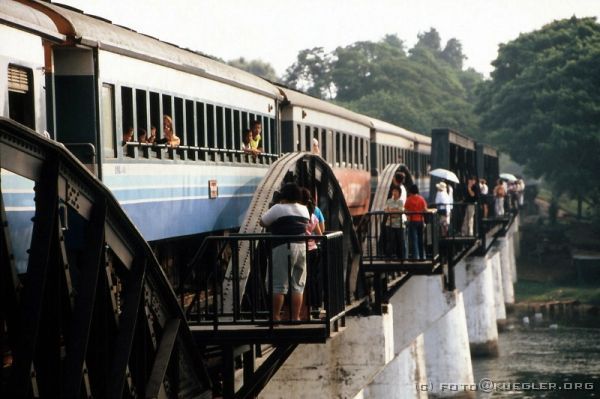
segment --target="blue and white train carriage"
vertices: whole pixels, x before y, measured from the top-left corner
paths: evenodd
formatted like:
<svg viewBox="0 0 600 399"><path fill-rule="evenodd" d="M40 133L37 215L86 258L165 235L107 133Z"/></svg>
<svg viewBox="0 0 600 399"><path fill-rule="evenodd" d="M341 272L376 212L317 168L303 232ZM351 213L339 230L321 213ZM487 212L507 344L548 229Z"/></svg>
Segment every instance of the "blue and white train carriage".
<svg viewBox="0 0 600 399"><path fill-rule="evenodd" d="M160 240L234 228L239 225L257 185L278 152L277 117L281 95L277 88L260 78L192 52L68 8L44 2L30 1L28 5L12 2L0 2L2 74L8 71L9 77L2 76L2 102L2 115L10 117L42 133L47 130L54 139L63 143L109 187L147 240ZM162 115L172 116L175 132L181 139L181 147L152 146L134 142L122 146L123 133L129 129L150 131L154 125L162 137ZM22 181L10 191L4 190L7 211L33 212L32 188ZM263 154L256 157L241 152L241 133L254 120L261 121ZM9 174L3 171L3 183Z"/></svg>

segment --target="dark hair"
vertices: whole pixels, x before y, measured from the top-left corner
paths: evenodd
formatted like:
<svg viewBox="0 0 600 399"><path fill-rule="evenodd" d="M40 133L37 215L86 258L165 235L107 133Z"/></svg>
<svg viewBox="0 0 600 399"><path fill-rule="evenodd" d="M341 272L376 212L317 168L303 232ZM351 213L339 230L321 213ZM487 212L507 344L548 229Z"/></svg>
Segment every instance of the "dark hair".
<svg viewBox="0 0 600 399"><path fill-rule="evenodd" d="M287 183L280 189L280 200L285 200L291 203L297 203L302 201L302 193L300 187L295 183Z"/></svg>
<svg viewBox="0 0 600 399"><path fill-rule="evenodd" d="M141 128L138 129L138 139L139 137L139 136L144 135L148 134L147 133L145 129Z"/></svg>
<svg viewBox="0 0 600 399"><path fill-rule="evenodd" d="M408 192L411 194L419 194L419 190L417 185L415 184L413 184L409 187Z"/></svg>
<svg viewBox="0 0 600 399"><path fill-rule="evenodd" d="M306 206L308 210L310 215L312 215L313 214L315 209L315 205L312 199L312 197L311 193L308 189L303 187L302 189L301 187L302 195L302 199L301 203Z"/></svg>
<svg viewBox="0 0 600 399"><path fill-rule="evenodd" d="M249 129L245 129L243 133L242 138L243 143L247 145L250 144L250 140L248 136L251 132L251 130Z"/></svg>
<svg viewBox="0 0 600 399"><path fill-rule="evenodd" d="M250 125L251 127L252 128L257 125L262 125L262 122L259 120L253 120Z"/></svg>
<svg viewBox="0 0 600 399"><path fill-rule="evenodd" d="M404 173L400 172L396 172L394 176L395 180L396 180L400 183L402 183L404 181L404 177L405 177Z"/></svg>
<svg viewBox="0 0 600 399"><path fill-rule="evenodd" d="M401 189L400 186L397 185L393 185L390 190L391 192L396 191L397 191L401 193Z"/></svg>

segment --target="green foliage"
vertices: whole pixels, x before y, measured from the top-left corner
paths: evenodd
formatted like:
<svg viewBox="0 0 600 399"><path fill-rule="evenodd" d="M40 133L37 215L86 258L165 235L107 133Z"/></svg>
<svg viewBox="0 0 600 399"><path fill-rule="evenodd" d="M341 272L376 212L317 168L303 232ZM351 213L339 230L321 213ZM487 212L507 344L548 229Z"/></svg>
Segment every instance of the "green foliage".
<svg viewBox="0 0 600 399"><path fill-rule="evenodd" d="M395 35L387 35L378 42L362 41L343 47L339 47L329 54L320 47L301 51L295 63L287 71L283 81L290 86L317 97L328 99L334 98L337 103L362 113L426 134L434 127L448 126L472 135L478 134L478 121L472 106L476 88L483 76L472 70L462 71L462 62L465 58L462 52L462 46L458 40L450 39L442 51L440 35L434 28L420 35L417 44L407 53L403 42Z"/></svg>
<svg viewBox="0 0 600 399"><path fill-rule="evenodd" d="M480 88L477 110L481 113L482 124L486 134L509 152L514 160L525 165L528 172L536 176L542 176L553 185L558 195L568 193L574 197L580 196L598 209L600 204L600 101L600 26L594 18L573 18L552 22L536 31L519 36L516 40L500 46L498 57L493 63L495 69L490 80Z"/></svg>
<svg viewBox="0 0 600 399"><path fill-rule="evenodd" d="M237 68L244 70L253 74L261 77L270 81L275 82L279 80L274 69L270 63L259 60L247 60L243 57L229 61L228 64Z"/></svg>

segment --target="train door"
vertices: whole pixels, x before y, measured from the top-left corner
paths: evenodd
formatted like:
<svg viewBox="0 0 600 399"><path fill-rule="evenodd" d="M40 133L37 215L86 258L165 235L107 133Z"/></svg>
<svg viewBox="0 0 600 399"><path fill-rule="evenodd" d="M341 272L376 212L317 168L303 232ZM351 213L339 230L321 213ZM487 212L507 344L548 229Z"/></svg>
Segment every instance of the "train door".
<svg viewBox="0 0 600 399"><path fill-rule="evenodd" d="M94 51L89 49L73 48L54 48L54 55L55 122L56 130L55 135L57 140L61 142L89 169L96 174L101 170L98 163L101 157L98 151L102 142L99 138L97 118L97 93L95 72Z"/></svg>

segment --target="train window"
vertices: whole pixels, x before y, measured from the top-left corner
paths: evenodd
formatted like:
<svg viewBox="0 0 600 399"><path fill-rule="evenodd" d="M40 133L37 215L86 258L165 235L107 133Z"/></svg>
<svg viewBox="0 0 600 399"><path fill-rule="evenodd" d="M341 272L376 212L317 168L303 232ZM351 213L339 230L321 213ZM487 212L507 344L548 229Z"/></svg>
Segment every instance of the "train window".
<svg viewBox="0 0 600 399"><path fill-rule="evenodd" d="M184 115L183 104L183 98L174 97L174 111L172 115L174 125L173 128L175 134L179 136L182 144L186 144L185 139Z"/></svg>
<svg viewBox="0 0 600 399"><path fill-rule="evenodd" d="M359 139L358 137L354 137L354 159L353 164L354 162L354 167L358 167L359 163L360 165L359 150Z"/></svg>
<svg viewBox="0 0 600 399"><path fill-rule="evenodd" d="M342 151L342 155L341 153L342 161L342 166L345 166L345 164L348 160L349 159L348 154L348 144L347 135L342 133L342 147L341 145Z"/></svg>
<svg viewBox="0 0 600 399"><path fill-rule="evenodd" d="M311 127L307 126L305 126L304 145L302 146L304 151L310 151L311 149L311 141L312 143L311 136Z"/></svg>
<svg viewBox="0 0 600 399"><path fill-rule="evenodd" d="M224 120L224 116L223 107L219 106L216 106L216 134L217 139L216 144L217 142L217 148L225 148L225 143Z"/></svg>
<svg viewBox="0 0 600 399"><path fill-rule="evenodd" d="M173 118L173 114L172 97L168 95L163 94L162 97L162 107L163 107L162 111L163 115L167 115ZM162 116L161 118L161 127L162 125Z"/></svg>
<svg viewBox="0 0 600 399"><path fill-rule="evenodd" d="M186 131L185 132L185 144L189 146L197 146L196 139L196 121L194 113L194 102L190 100L185 100L185 122L186 120L185 127Z"/></svg>
<svg viewBox="0 0 600 399"><path fill-rule="evenodd" d="M14 120L32 129L35 129L35 114L33 90L33 74L31 69L13 65L8 65L8 90L9 112L9 117Z"/></svg>
<svg viewBox="0 0 600 399"><path fill-rule="evenodd" d="M364 155L365 153L364 148L366 144L366 140L364 139L360 139L360 148L359 161L360 165L358 166L362 169L365 169L365 160Z"/></svg>
<svg viewBox="0 0 600 399"><path fill-rule="evenodd" d="M126 87L121 87L121 98L122 122L121 126L123 136L128 131L135 128L134 124L133 97L133 89Z"/></svg>
<svg viewBox="0 0 600 399"><path fill-rule="evenodd" d="M207 146L210 148L215 148L216 143L215 136L215 107L211 104L206 104L206 118L207 124L206 122L207 136Z"/></svg>
<svg viewBox="0 0 600 399"><path fill-rule="evenodd" d="M321 139L319 143L322 157L327 161L329 161L328 151L327 140L328 133L326 129L322 129L321 132Z"/></svg>
<svg viewBox="0 0 600 399"><path fill-rule="evenodd" d="M159 93L154 92L150 92L150 128L155 127L156 129L156 135L160 137L162 130L162 121L160 101L160 97Z"/></svg>
<svg viewBox="0 0 600 399"><path fill-rule="evenodd" d="M301 144L302 126L299 124L297 124L296 136L296 151L301 151Z"/></svg>
<svg viewBox="0 0 600 399"><path fill-rule="evenodd" d="M134 136L138 142L140 137L138 135L142 129L147 132L148 130L147 94L145 90L136 90L136 121L137 131Z"/></svg>
<svg viewBox="0 0 600 399"><path fill-rule="evenodd" d="M101 119L103 152L105 158L116 158L116 149L114 107L114 86L103 83L101 91Z"/></svg>
<svg viewBox="0 0 600 399"><path fill-rule="evenodd" d="M279 152L277 149L276 136L275 119L273 118L269 118L269 124L270 142L270 146L268 152L274 154Z"/></svg>
<svg viewBox="0 0 600 399"><path fill-rule="evenodd" d="M335 162L336 166L339 166L341 162L341 146L340 133L335 131L334 136L333 144L335 155L334 153Z"/></svg>
<svg viewBox="0 0 600 399"><path fill-rule="evenodd" d="M200 102L196 103L197 122L198 126L197 133L198 133L197 138L197 145L200 147L207 147L207 122L205 104Z"/></svg>
<svg viewBox="0 0 600 399"><path fill-rule="evenodd" d="M239 148L240 147L235 147L234 143L233 132L232 110L230 108L226 108L225 111L225 122L226 148L231 149Z"/></svg>
<svg viewBox="0 0 600 399"><path fill-rule="evenodd" d="M354 146L354 137L352 136L348 136L347 141L348 139L348 143L347 162L347 166L352 168L354 159L353 161L354 150L353 152Z"/></svg>
<svg viewBox="0 0 600 399"><path fill-rule="evenodd" d="M241 140L243 135L242 130L242 126L241 115L239 110L233 110L233 123L234 145L234 149L241 149Z"/></svg>

